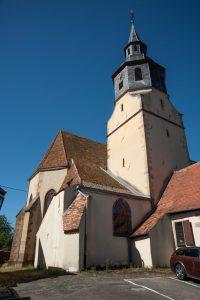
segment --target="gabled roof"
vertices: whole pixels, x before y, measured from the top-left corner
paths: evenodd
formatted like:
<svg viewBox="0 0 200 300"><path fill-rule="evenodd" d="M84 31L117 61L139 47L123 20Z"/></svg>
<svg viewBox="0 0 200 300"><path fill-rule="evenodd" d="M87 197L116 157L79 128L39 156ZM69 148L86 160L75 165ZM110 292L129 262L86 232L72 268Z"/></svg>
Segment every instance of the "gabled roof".
<svg viewBox="0 0 200 300"><path fill-rule="evenodd" d="M91 187L96 187L100 185L108 188L122 190L120 191L125 191L130 194L132 194L128 189L123 186L110 176L101 169L106 169L107 161L107 149L106 144L101 143L90 140L86 138L81 137L68 132L63 131L59 131L56 137L39 165L37 171L48 170L59 168L68 168L67 174L61 186L60 191L65 189L72 185L79 184L84 184Z"/></svg>
<svg viewBox="0 0 200 300"><path fill-rule="evenodd" d="M73 159L77 161L94 161L94 162L102 165L106 165L106 145L101 143L90 140L86 138L80 137L71 133L63 131L59 131L57 135L44 157L38 167L38 170L49 169L63 167L68 167L68 160Z"/></svg>
<svg viewBox="0 0 200 300"><path fill-rule="evenodd" d="M37 169L38 171L43 170L57 168L62 167L66 167L67 165L67 161L66 152L64 147L63 136L63 132L61 131L59 131L55 138L50 147L47 151L45 155L39 165Z"/></svg>
<svg viewBox="0 0 200 300"><path fill-rule="evenodd" d="M85 198L82 194L78 194L75 199L63 214L63 229L65 233L74 232L79 230L80 225L81 221L86 205L86 201L87 195Z"/></svg>
<svg viewBox="0 0 200 300"><path fill-rule="evenodd" d="M148 219L144 222L136 229L132 235L132 237L148 234L149 232L165 214L169 213L173 213L183 211L187 211L195 209L200 209L200 163L197 163L190 166L175 172L174 173L161 199L158 204L157 208Z"/></svg>

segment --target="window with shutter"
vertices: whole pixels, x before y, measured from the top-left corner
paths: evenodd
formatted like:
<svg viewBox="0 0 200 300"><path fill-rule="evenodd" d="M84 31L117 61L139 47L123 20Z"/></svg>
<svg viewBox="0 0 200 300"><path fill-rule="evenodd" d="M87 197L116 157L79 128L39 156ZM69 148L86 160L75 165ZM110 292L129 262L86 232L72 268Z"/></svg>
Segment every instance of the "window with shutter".
<svg viewBox="0 0 200 300"><path fill-rule="evenodd" d="M183 226L184 235L185 239L185 242L186 246L195 246L194 238L193 233L192 227L190 222L188 221L190 220L186 220L182 222Z"/></svg>
<svg viewBox="0 0 200 300"><path fill-rule="evenodd" d="M192 227L190 222L188 221L190 220L186 220L182 222L176 222L175 225L176 237L177 241L177 245L178 247L187 246L195 246L194 238L193 233Z"/></svg>
<svg viewBox="0 0 200 300"><path fill-rule="evenodd" d="M175 224L176 238L177 242L177 246L180 247L185 246L185 241L183 227L182 222L176 222Z"/></svg>

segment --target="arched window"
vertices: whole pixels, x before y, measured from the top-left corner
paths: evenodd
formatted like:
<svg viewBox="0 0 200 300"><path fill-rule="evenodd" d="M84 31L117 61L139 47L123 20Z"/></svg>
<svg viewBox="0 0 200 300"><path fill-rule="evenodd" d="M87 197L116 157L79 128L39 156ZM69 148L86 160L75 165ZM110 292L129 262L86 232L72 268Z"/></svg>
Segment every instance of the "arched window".
<svg viewBox="0 0 200 300"><path fill-rule="evenodd" d="M44 210L44 215L45 215L53 198L55 194L55 190L52 189L48 191L45 197Z"/></svg>
<svg viewBox="0 0 200 300"><path fill-rule="evenodd" d="M122 199L119 199L114 203L113 208L113 225L114 235L122 236L126 236L130 234L131 232L131 211L129 206L127 202Z"/></svg>
<svg viewBox="0 0 200 300"><path fill-rule="evenodd" d="M139 50L138 49L137 45L134 45L134 50L135 52Z"/></svg>
<svg viewBox="0 0 200 300"><path fill-rule="evenodd" d="M142 75L142 71L141 68L135 68L135 81L139 81L143 79Z"/></svg>

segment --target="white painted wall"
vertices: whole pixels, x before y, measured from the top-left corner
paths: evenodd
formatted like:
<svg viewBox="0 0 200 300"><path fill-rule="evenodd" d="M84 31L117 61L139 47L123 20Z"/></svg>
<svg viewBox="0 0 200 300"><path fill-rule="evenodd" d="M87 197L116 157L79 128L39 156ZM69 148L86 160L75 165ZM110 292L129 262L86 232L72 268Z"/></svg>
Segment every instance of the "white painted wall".
<svg viewBox="0 0 200 300"><path fill-rule="evenodd" d="M165 181L172 171L182 169L190 164L186 139L184 129L173 124L175 123L183 127L181 116L172 105L167 96L163 93L154 89L153 89L151 93L143 95L142 100L144 109L160 116L161 118L149 113L144 112L144 123L146 136L146 140L148 160L150 184L152 196L158 199L159 194L163 186L165 186ZM162 108L160 100L162 99L164 107ZM170 136L168 138L166 131L168 130ZM168 121L164 120L165 117Z"/></svg>
<svg viewBox="0 0 200 300"><path fill-rule="evenodd" d="M90 267L93 265L100 265L105 266L106 264L117 265L126 265L129 263L128 256L128 247L127 238L123 237L117 237L113 235L113 206L115 202L119 197L117 195L106 193L108 194L94 192L90 192L90 198L88 199L87 220L87 266ZM120 197L124 199L129 205L131 209L132 221L132 228L138 225L145 214L151 209L151 205L150 201L137 200L124 197ZM87 190L85 193L87 194Z"/></svg>
<svg viewBox="0 0 200 300"><path fill-rule="evenodd" d="M150 238L146 237L147 238L141 238L136 240L132 242L133 248L133 262L134 266L139 267L145 267L150 268L153 266L151 250L151 245Z"/></svg>
<svg viewBox="0 0 200 300"><path fill-rule="evenodd" d="M112 115L108 122L107 130L108 134L107 144L108 158L108 168L112 173L128 182L141 192L144 196L150 196L150 192L146 148L146 144L144 127L143 112L141 110L142 106L141 95L132 93L126 93L116 104ZM137 111L140 111L134 118L130 119ZM123 158L125 162L125 166L123 168ZM121 106L123 103L123 111L121 111ZM122 123L123 125L119 127ZM117 130L113 132L116 128Z"/></svg>
<svg viewBox="0 0 200 300"><path fill-rule="evenodd" d="M122 178L134 186L146 196L150 195L157 200L162 189L165 185L165 181L172 171L186 167L190 164L186 139L184 130L181 116L171 103L167 95L153 88L147 91L128 92L116 102L113 113L108 122L107 129L108 137L107 141L108 161L108 168L113 174ZM165 107L161 107L161 98ZM169 131L170 136L167 137L166 130ZM125 161L125 166L123 166L123 158ZM123 111L120 109L123 104Z"/></svg>
<svg viewBox="0 0 200 300"><path fill-rule="evenodd" d="M53 198L51 203L43 220L37 235L36 251L34 267L40 266L42 259L41 252L40 250L42 249L46 267L55 267L62 268L68 271L79 271L79 233L69 234L65 234L63 230L63 218L64 196L64 191Z"/></svg>
<svg viewBox="0 0 200 300"><path fill-rule="evenodd" d="M29 187L26 205L30 204L29 203L30 196L32 195L33 199L37 196L39 195L40 197L42 214L43 214L44 204L45 197L47 192L52 189L53 189L57 192L58 192L65 177L67 173L67 169L62 169L60 170L51 170L37 173L30 181L29 183Z"/></svg>

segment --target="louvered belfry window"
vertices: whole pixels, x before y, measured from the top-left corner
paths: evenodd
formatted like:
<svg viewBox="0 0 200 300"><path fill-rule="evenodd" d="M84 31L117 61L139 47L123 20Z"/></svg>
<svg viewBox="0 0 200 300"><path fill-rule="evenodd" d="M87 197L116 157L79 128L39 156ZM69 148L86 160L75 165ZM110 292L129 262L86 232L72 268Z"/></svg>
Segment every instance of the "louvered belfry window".
<svg viewBox="0 0 200 300"><path fill-rule="evenodd" d="M114 203L113 208L113 227L114 235L122 236L126 236L130 234L131 232L131 211L129 206L127 202L124 200L120 198Z"/></svg>
<svg viewBox="0 0 200 300"><path fill-rule="evenodd" d="M176 237L177 241L177 245L178 247L187 246L195 246L194 238L193 234L192 225L189 221L190 220L186 220L181 222L176 222L175 225Z"/></svg>
<svg viewBox="0 0 200 300"><path fill-rule="evenodd" d="M135 81L138 81L143 80L142 72L141 68L135 68Z"/></svg>

